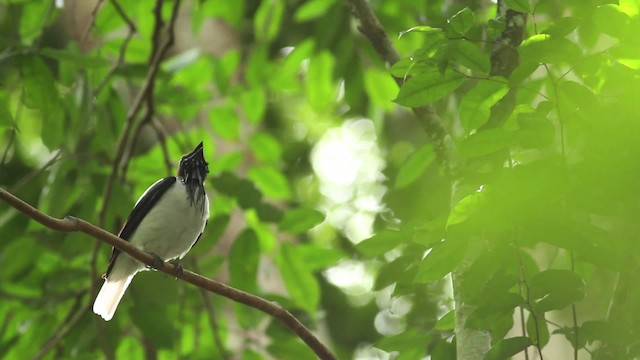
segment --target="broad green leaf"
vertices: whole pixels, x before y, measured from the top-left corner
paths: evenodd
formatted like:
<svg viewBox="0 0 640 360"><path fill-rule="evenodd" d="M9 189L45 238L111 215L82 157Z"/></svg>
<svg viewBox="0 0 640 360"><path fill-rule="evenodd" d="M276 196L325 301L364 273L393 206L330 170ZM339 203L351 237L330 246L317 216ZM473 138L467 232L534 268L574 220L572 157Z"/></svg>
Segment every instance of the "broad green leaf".
<svg viewBox="0 0 640 360"><path fill-rule="evenodd" d="M331 248L326 248L312 244L297 244L297 250L304 262L307 269L311 271L316 271L324 269L334 264L344 257L344 254L339 250Z"/></svg>
<svg viewBox="0 0 640 360"><path fill-rule="evenodd" d="M567 96L571 102L580 108L581 110L592 111L594 110L598 103L598 99L594 93L588 88L583 85L573 81L560 81L557 85L560 92Z"/></svg>
<svg viewBox="0 0 640 360"><path fill-rule="evenodd" d="M264 132L259 132L252 135L249 139L249 145L254 156L262 162L276 163L282 160L282 146L270 133Z"/></svg>
<svg viewBox="0 0 640 360"><path fill-rule="evenodd" d="M416 26L400 32L399 34L399 38L401 38L408 33L414 32L418 32L430 34L437 33L441 33L443 32L441 28L435 28L428 26Z"/></svg>
<svg viewBox="0 0 640 360"><path fill-rule="evenodd" d="M234 110L228 106L218 106L220 107L215 107L210 110L209 115L210 122L215 132L223 138L229 140L235 140L239 139L240 127L240 122Z"/></svg>
<svg viewBox="0 0 640 360"><path fill-rule="evenodd" d="M637 0L619 0L619 5L621 10L630 17L634 17L640 13L640 2Z"/></svg>
<svg viewBox="0 0 640 360"><path fill-rule="evenodd" d="M452 59L462 66L464 66L473 71L488 74L490 69L490 60L488 54L482 51L476 43L466 40L458 40L452 48Z"/></svg>
<svg viewBox="0 0 640 360"><path fill-rule="evenodd" d="M361 253L366 256L372 257L382 255L391 250L406 240L406 234L402 232L394 230L385 229L371 237L362 241L356 245L356 249Z"/></svg>
<svg viewBox="0 0 640 360"><path fill-rule="evenodd" d="M251 122L255 123L259 123L262 119L266 110L267 104L266 94L264 89L256 86L242 92L241 97L241 102L244 113Z"/></svg>
<svg viewBox="0 0 640 360"><path fill-rule="evenodd" d="M413 57L407 57L409 58L404 58L392 65L389 71L393 76L401 78L405 78L408 76L412 76L417 74L426 72L431 71L435 69L434 65L429 64L424 62L418 61Z"/></svg>
<svg viewBox="0 0 640 360"><path fill-rule="evenodd" d="M505 27L505 18L502 16L497 16L499 17L488 19L487 33L490 39L494 39L497 37L504 31Z"/></svg>
<svg viewBox="0 0 640 360"><path fill-rule="evenodd" d="M465 221L479 210L484 203L485 192L475 192L465 197L458 202L453 209L449 215L447 222L447 227L457 224L463 223Z"/></svg>
<svg viewBox="0 0 640 360"><path fill-rule="evenodd" d="M525 39L518 50L522 59L529 61L536 61L542 63L563 63L574 64L582 55L582 51L578 45L571 41L565 38L556 38L546 34L537 34Z"/></svg>
<svg viewBox="0 0 640 360"><path fill-rule="evenodd" d="M527 333L531 338L533 344L543 347L548 344L550 338L549 329L545 318L544 313L538 314L534 317L534 313L530 313L526 323Z"/></svg>
<svg viewBox="0 0 640 360"><path fill-rule="evenodd" d="M444 97L459 87L465 78L464 75L451 71L447 71L444 76L437 70L433 70L425 73L418 74L409 79L400 89L397 97L394 101L401 105L409 107L417 107L429 104Z"/></svg>
<svg viewBox="0 0 640 360"><path fill-rule="evenodd" d="M427 341L428 337L427 333L414 329L410 329L395 335L384 337L376 343L376 347L388 352L396 351L402 354L409 352L413 353L416 348L422 348L422 355L424 355L425 347L422 345ZM421 358L420 354L409 357L411 358Z"/></svg>
<svg viewBox="0 0 640 360"><path fill-rule="evenodd" d="M597 7L593 14L593 21L595 29L616 38L621 38L625 36L629 29L630 20L628 15L624 12L619 5L613 4L605 4Z"/></svg>
<svg viewBox="0 0 640 360"><path fill-rule="evenodd" d="M463 259L467 251L468 246L468 242L460 239L446 239L446 240L434 246L425 258L424 258L419 266L414 282L417 283L426 283L436 281L441 279L455 269Z"/></svg>
<svg viewBox="0 0 640 360"><path fill-rule="evenodd" d="M298 207L285 211L284 216L279 224L279 230L294 233L301 233L311 229L324 221L325 217L322 213L314 209L306 207Z"/></svg>
<svg viewBox="0 0 640 360"><path fill-rule="evenodd" d="M511 9L518 12L527 13L531 12L531 7L529 3L529 0L504 0L506 5Z"/></svg>
<svg viewBox="0 0 640 360"><path fill-rule="evenodd" d="M473 25L474 21L474 13L467 7L466 7L455 14L449 19L447 21L454 30L460 34L464 35L468 31L470 30Z"/></svg>
<svg viewBox="0 0 640 360"><path fill-rule="evenodd" d="M397 176L395 180L394 188L398 189L407 186L411 184L420 177L435 158L432 146L430 144L426 144L409 156L399 169Z"/></svg>
<svg viewBox="0 0 640 360"><path fill-rule="evenodd" d="M520 295L510 292L504 293L496 293L483 305L479 306L470 314L465 323L465 327L477 329L489 329L499 322L504 316L511 316L516 307L524 303L524 299Z"/></svg>
<svg viewBox="0 0 640 360"><path fill-rule="evenodd" d="M70 62L81 68L95 68L108 66L111 62L102 57L92 56L80 53L79 50L67 49L64 50L51 48L43 48L39 53L44 56L62 62Z"/></svg>
<svg viewBox="0 0 640 360"><path fill-rule="evenodd" d="M414 255L404 255L398 257L392 261L383 265L378 272L374 286L374 290L380 290L395 283L411 285L417 271L417 266L415 266L416 258Z"/></svg>
<svg viewBox="0 0 640 360"><path fill-rule="evenodd" d="M216 190L223 194L236 198L239 204L243 209L254 208L258 206L262 198L262 194L257 190L253 183L245 179L241 179L234 174L228 172L224 172L219 175L212 178L211 181Z"/></svg>
<svg viewBox="0 0 640 360"><path fill-rule="evenodd" d="M444 331L453 330L455 327L455 310L451 310L446 314L439 319L435 326L435 329L438 330Z"/></svg>
<svg viewBox="0 0 640 360"><path fill-rule="evenodd" d="M285 9L285 3L281 0L267 0L261 2L253 18L254 34L259 41L270 42L274 40L279 33Z"/></svg>
<svg viewBox="0 0 640 360"><path fill-rule="evenodd" d="M549 27L542 31L542 34L548 34L554 38L558 38L566 36L574 31L578 27L579 23L579 19L575 17L564 17L554 21Z"/></svg>
<svg viewBox="0 0 640 360"><path fill-rule="evenodd" d="M323 113L330 109L335 98L336 92L333 79L333 75L335 64L335 60L332 54L325 50L310 59L305 86L307 96L310 103L317 111Z"/></svg>
<svg viewBox="0 0 640 360"><path fill-rule="evenodd" d="M459 146L459 152L462 156L469 157L475 157L490 154L509 147L513 145L517 142L517 133L499 128L492 129L481 131L469 136L462 141Z"/></svg>
<svg viewBox="0 0 640 360"><path fill-rule="evenodd" d="M505 80L500 78L492 78L492 80L485 80L481 81L474 87L465 94L460 104L460 118L465 129L469 132L485 124L489 117L491 107L495 104L507 93L508 89Z"/></svg>
<svg viewBox="0 0 640 360"><path fill-rule="evenodd" d="M539 299L553 292L561 292L571 290L583 289L584 283L582 278L577 274L569 270L551 269L541 272L532 278L529 283L530 296L535 299Z"/></svg>
<svg viewBox="0 0 640 360"><path fill-rule="evenodd" d="M175 322L170 317L164 316L158 316L158 314L171 314L172 312L170 308L175 306L178 300L177 289L177 282L173 278L157 273L145 273L136 276L135 285L130 287L130 295L134 305L128 311L132 321L138 329L144 333L146 338L158 348L171 349L177 338L173 334L178 332ZM116 312L113 319L118 319L118 316L123 314ZM125 307L127 301L125 295Z"/></svg>
<svg viewBox="0 0 640 360"><path fill-rule="evenodd" d="M255 210L258 217L262 222L272 223L276 223L281 221L283 217L283 211L271 204L262 202L255 207Z"/></svg>
<svg viewBox="0 0 640 360"><path fill-rule="evenodd" d="M291 197L291 192L287 178L279 171L273 167L267 166L261 166L257 167L253 167L249 169L248 176L253 181L263 194L275 199L287 199Z"/></svg>
<svg viewBox="0 0 640 360"><path fill-rule="evenodd" d="M304 22L309 21L315 19L324 15L335 2L335 0L311 0L305 2L298 8L294 14L294 20L297 22Z"/></svg>
<svg viewBox="0 0 640 360"><path fill-rule="evenodd" d="M372 105L388 109L392 109L394 105L392 102L398 90L398 86L392 77L389 76L388 72L374 68L364 70L364 85L370 101Z"/></svg>
<svg viewBox="0 0 640 360"><path fill-rule="evenodd" d="M254 231L250 229L245 229L234 242L229 253L229 261L230 281L233 286L242 290L255 293L258 289L257 278L256 280L259 263L260 249L258 240Z"/></svg>
<svg viewBox="0 0 640 360"><path fill-rule="evenodd" d="M484 360L501 360L508 359L515 355L524 350L528 347L532 345L531 339L527 337L513 337L511 338L507 338L500 341L492 347L490 351L485 355Z"/></svg>
<svg viewBox="0 0 640 360"><path fill-rule="evenodd" d="M297 251L296 247L288 243L283 243L280 248L280 252L276 260L283 280L290 297L295 303L310 314L314 314L319 302L320 292L318 282L314 276L306 266L301 255Z"/></svg>

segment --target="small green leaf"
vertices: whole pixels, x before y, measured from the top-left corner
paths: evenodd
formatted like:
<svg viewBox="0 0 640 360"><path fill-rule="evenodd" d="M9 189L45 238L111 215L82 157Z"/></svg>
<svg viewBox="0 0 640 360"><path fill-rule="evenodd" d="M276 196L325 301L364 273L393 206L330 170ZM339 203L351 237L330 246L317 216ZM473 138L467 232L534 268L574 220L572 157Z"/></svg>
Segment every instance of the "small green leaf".
<svg viewBox="0 0 640 360"><path fill-rule="evenodd" d="M303 309L309 313L314 314L319 302L320 292L319 286L317 280L306 266L301 255L297 251L296 247L288 243L282 243L280 252L276 260L283 280L288 293L291 299Z"/></svg>
<svg viewBox="0 0 640 360"><path fill-rule="evenodd" d="M439 319L436 324L434 328L437 330L445 331L452 330L455 328L455 310L451 310L446 314Z"/></svg>
<svg viewBox="0 0 640 360"><path fill-rule="evenodd" d="M531 12L531 7L528 0L504 0L506 5L511 9L518 12L527 13Z"/></svg>
<svg viewBox="0 0 640 360"><path fill-rule="evenodd" d="M281 0L268 0L261 2L253 18L254 33L259 41L269 42L275 39L278 34L279 33L285 9L285 3Z"/></svg>
<svg viewBox="0 0 640 360"><path fill-rule="evenodd" d="M282 173L273 167L269 166L261 166L257 167L252 167L248 173L249 178L254 181L254 182L264 195L268 196L275 199L287 199L291 197L291 193L287 179Z"/></svg>
<svg viewBox="0 0 640 360"><path fill-rule="evenodd" d="M324 15L335 2L335 0L311 0L303 3L296 11L294 15L294 20L297 22L304 22L312 20L320 17Z"/></svg>
<svg viewBox="0 0 640 360"><path fill-rule="evenodd" d="M311 271L317 271L328 267L334 264L344 257L344 254L339 250L331 248L325 248L317 245L309 244L297 245L297 251L300 255L307 269Z"/></svg>
<svg viewBox="0 0 640 360"><path fill-rule="evenodd" d="M423 146L408 157L406 161L401 166L396 177L394 187L397 189L408 186L420 177L435 158L435 154L431 145L429 144Z"/></svg>
<svg viewBox="0 0 640 360"><path fill-rule="evenodd" d="M531 339L527 337L515 337L511 338L508 338L501 340L495 345L491 349L485 356L483 360L503 360L508 359L532 345Z"/></svg>
<svg viewBox="0 0 640 360"><path fill-rule="evenodd" d="M434 70L434 65L429 64L425 62L418 61L413 57L407 57L409 58L404 58L392 65L389 71L393 76L403 78Z"/></svg>
<svg viewBox="0 0 640 360"><path fill-rule="evenodd" d="M362 241L356 245L356 249L361 253L366 256L372 257L382 255L398 246L402 241L406 239L406 235L402 232L393 230L385 229L371 237Z"/></svg>
<svg viewBox="0 0 640 360"><path fill-rule="evenodd" d="M590 111L594 110L598 103L598 99L594 93L588 88L583 85L573 81L562 81L557 84L559 90L574 104L582 110Z"/></svg>
<svg viewBox="0 0 640 360"><path fill-rule="evenodd" d="M380 290L392 284L397 283L411 285L417 271L417 266L415 266L416 258L414 255L404 255L398 257L392 261L383 265L378 272L374 286L374 290Z"/></svg>
<svg viewBox="0 0 640 360"><path fill-rule="evenodd" d="M579 24L578 18L574 17L563 17L553 22L549 27L542 31L543 34L548 34L553 37L558 38L566 36L573 32L577 28Z"/></svg>
<svg viewBox="0 0 640 360"><path fill-rule="evenodd" d="M524 303L524 301L520 295L510 292L506 292L502 293L492 294L492 298L483 305L479 306L470 314L465 323L465 327L477 329L488 329L499 323L503 317L511 316L516 307Z"/></svg>
<svg viewBox="0 0 640 360"><path fill-rule="evenodd" d="M464 75L451 71L447 71L444 76L436 69L431 71L419 74L411 78L401 87L397 97L394 101L401 105L409 107L417 107L429 104L444 97L459 87L465 78Z"/></svg>
<svg viewBox="0 0 640 360"><path fill-rule="evenodd" d="M229 255L230 284L242 290L250 292L256 292L258 288L257 279L256 280L259 263L260 249L259 241L254 231L250 229L245 229L233 243Z"/></svg>
<svg viewBox="0 0 640 360"><path fill-rule="evenodd" d="M634 17L640 13L640 2L637 1L639 0L619 0L619 5L621 10L630 17Z"/></svg>
<svg viewBox="0 0 640 360"><path fill-rule="evenodd" d="M311 229L324 221L325 217L322 213L314 209L305 207L300 207L285 211L284 216L279 224L279 230L294 233L301 233Z"/></svg>
<svg viewBox="0 0 640 360"><path fill-rule="evenodd" d="M335 98L336 92L336 88L334 84L333 75L335 64L335 60L332 54L325 50L313 57L309 60L309 64L305 88L309 103L318 111L322 113L326 112L331 106Z"/></svg>
<svg viewBox="0 0 640 360"><path fill-rule="evenodd" d="M497 37L504 31L505 27L505 18L502 16L498 16L498 17L490 19L488 21L487 33L490 39L494 39Z"/></svg>
<svg viewBox="0 0 640 360"><path fill-rule="evenodd" d="M500 78L494 78L493 80L481 81L473 88L465 94L460 104L460 118L465 130L470 131L476 129L486 123L489 118L491 107L495 104L507 93L508 89L505 80Z"/></svg>
<svg viewBox="0 0 640 360"><path fill-rule="evenodd" d="M259 132L252 135L249 140L249 145L255 157L261 161L265 162L276 163L282 159L282 146L273 136L266 132Z"/></svg>
<svg viewBox="0 0 640 360"><path fill-rule="evenodd" d="M538 346L543 347L549 342L550 338L549 329L545 318L543 313L534 315L534 313L530 313L526 324L527 332L531 338L533 343Z"/></svg>
<svg viewBox="0 0 640 360"><path fill-rule="evenodd" d="M240 131L240 122L234 110L228 106L218 106L220 107L215 107L210 110L209 115L210 122L215 132L223 138L229 140L238 140Z"/></svg>
<svg viewBox="0 0 640 360"><path fill-rule="evenodd" d="M468 242L458 239L448 239L433 247L427 256L424 258L419 266L414 282L417 283L426 283L439 280L454 270L462 260L467 252Z"/></svg>
<svg viewBox="0 0 640 360"><path fill-rule="evenodd" d="M529 61L536 61L540 63L567 63L571 64L576 62L582 55L582 51L580 47L573 42L565 38L555 38L547 34L537 34L525 39L518 50L522 59L526 59Z"/></svg>
<svg viewBox="0 0 640 360"><path fill-rule="evenodd" d="M462 156L469 157L475 157L490 154L509 147L515 144L517 140L516 133L499 128L496 128L478 132L465 138L460 144L459 148L459 152Z"/></svg>
<svg viewBox="0 0 640 360"><path fill-rule="evenodd" d="M475 192L461 199L455 206L449 215L447 222L447 227L457 224L463 223L465 221L472 215L476 213L480 208L483 205L485 193L483 192Z"/></svg>
<svg viewBox="0 0 640 360"><path fill-rule="evenodd" d="M262 119L266 110L267 104L265 89L255 86L241 93L241 102L244 113L251 122L255 123L259 123Z"/></svg>
<svg viewBox="0 0 640 360"><path fill-rule="evenodd" d="M441 28L435 28L428 26L416 26L400 32L399 34L399 38L401 38L408 33L415 32L427 33L428 34L441 33L443 32Z"/></svg>
<svg viewBox="0 0 640 360"><path fill-rule="evenodd" d="M224 172L219 175L212 178L211 182L216 190L223 194L236 198L239 204L243 209L254 208L258 206L262 198L262 194L257 190L253 183L245 179L241 179L234 174L229 172Z"/></svg>
<svg viewBox="0 0 640 360"><path fill-rule="evenodd" d="M473 71L488 74L490 69L490 60L488 54L484 53L477 44L466 40L460 40L455 43L452 50L452 60L456 61L460 65L464 66Z"/></svg>
<svg viewBox="0 0 640 360"><path fill-rule="evenodd" d="M467 7L464 8L447 20L447 21L455 31L462 35L466 34L466 32L470 30L473 25L474 21L474 13Z"/></svg>

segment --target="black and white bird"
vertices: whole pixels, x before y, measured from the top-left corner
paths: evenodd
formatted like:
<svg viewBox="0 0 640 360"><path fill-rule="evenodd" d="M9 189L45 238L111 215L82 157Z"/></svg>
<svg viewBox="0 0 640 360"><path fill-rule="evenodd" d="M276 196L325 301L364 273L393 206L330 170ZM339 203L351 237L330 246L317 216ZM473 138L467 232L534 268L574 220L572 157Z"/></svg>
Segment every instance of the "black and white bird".
<svg viewBox="0 0 640 360"><path fill-rule="evenodd" d="M163 260L181 259L196 244L203 232L209 217L209 201L204 188L204 181L208 171L208 165L204 158L202 141L194 151L182 157L180 161L177 176L170 176L156 182L145 191L139 199L119 234L121 238L128 241L139 248L156 256ZM121 299L135 274L146 269L145 265L113 248L106 273L103 277L105 281L93 304L93 311L107 321L112 318Z"/></svg>

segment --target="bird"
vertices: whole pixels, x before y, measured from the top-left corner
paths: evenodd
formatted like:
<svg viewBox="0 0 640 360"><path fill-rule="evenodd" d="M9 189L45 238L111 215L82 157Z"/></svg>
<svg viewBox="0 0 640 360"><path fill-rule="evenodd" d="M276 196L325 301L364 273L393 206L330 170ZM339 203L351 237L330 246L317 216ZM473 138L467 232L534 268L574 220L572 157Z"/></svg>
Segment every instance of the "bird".
<svg viewBox="0 0 640 360"><path fill-rule="evenodd" d="M182 259L199 240L207 224L209 215L209 199L204 188L205 179L209 171L204 156L203 145L201 141L192 152L183 156L180 160L176 176L169 176L159 180L149 187L138 200L118 236L144 251L151 254L159 261ZM107 321L111 320L125 292L135 275L139 272L148 269L144 264L122 253L113 247L106 272L102 277L104 282L94 302L93 312Z"/></svg>

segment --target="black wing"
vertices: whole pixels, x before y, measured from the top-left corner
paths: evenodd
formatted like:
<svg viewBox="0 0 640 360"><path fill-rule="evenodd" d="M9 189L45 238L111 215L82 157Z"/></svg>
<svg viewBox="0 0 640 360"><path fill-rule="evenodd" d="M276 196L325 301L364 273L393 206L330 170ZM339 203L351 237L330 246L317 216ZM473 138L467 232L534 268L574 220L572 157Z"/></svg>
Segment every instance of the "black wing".
<svg viewBox="0 0 640 360"><path fill-rule="evenodd" d="M129 240L143 219L150 210L165 193L177 180L175 176L169 176L157 182L151 186L137 203L125 223L118 236L125 240ZM107 270L103 277L106 278L111 271L120 252L117 248L113 247Z"/></svg>

